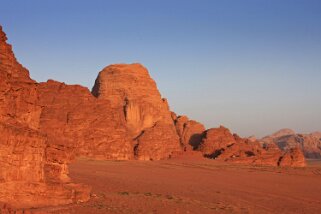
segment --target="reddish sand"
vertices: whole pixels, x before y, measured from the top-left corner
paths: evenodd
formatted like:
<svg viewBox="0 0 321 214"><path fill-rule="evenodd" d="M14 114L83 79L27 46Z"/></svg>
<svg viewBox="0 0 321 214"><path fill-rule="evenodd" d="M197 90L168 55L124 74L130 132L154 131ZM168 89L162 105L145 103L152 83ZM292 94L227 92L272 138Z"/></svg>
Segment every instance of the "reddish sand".
<svg viewBox="0 0 321 214"><path fill-rule="evenodd" d="M90 201L86 203L50 209L54 213L183 213L321 213L321 165L316 162L305 168L290 168L258 167L239 165L228 165L212 160L186 160L182 159L162 161L93 161L82 159L70 165L70 175L75 182L88 184L93 187L92 197Z"/></svg>

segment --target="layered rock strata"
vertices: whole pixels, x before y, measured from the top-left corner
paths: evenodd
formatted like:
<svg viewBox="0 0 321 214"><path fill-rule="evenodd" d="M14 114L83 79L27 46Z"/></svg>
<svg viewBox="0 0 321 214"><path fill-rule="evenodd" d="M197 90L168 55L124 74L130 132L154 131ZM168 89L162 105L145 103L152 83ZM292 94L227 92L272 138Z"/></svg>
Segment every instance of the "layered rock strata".
<svg viewBox="0 0 321 214"><path fill-rule="evenodd" d="M130 138L128 137L122 110L111 107L110 102L106 100L99 100L92 96L88 89L78 85L69 85L51 80L44 83L40 83L38 88L39 92L39 105L43 106L40 118L40 130L47 135L51 144L58 148L63 148L63 151L67 151L68 159L78 156L84 156L97 159L127 160L133 158L133 144Z"/></svg>
<svg viewBox="0 0 321 214"><path fill-rule="evenodd" d="M134 142L134 149L135 157L140 160L154 160L165 159L171 156L172 153L182 150L176 130L172 120L167 100L162 98L158 90L155 82L150 76L146 68L139 64L120 64L108 66L101 71L96 79L95 84L92 90L92 94L100 100L106 100L110 102L112 107L117 109L123 112L128 133L131 138Z"/></svg>
<svg viewBox="0 0 321 214"><path fill-rule="evenodd" d="M0 202L8 203L14 207L24 207L43 206L65 204L81 201L85 201L89 199L89 187L74 184L69 182L66 160L60 160L54 157L50 154L57 154L54 148L49 143L47 136L39 130L40 122L40 116L42 112L42 106L38 104L39 95L38 92L38 84L30 78L28 70L18 63L13 53L12 48L6 41L6 36L0 26L0 133Z"/></svg>

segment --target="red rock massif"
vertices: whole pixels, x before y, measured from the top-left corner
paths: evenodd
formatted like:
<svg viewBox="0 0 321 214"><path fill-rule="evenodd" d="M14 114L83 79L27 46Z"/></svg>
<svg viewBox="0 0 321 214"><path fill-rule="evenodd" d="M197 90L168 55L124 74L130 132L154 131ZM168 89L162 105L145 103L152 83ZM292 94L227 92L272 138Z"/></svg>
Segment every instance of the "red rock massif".
<svg viewBox="0 0 321 214"><path fill-rule="evenodd" d="M66 204L89 200L90 188L84 185L71 183L68 174L68 163L76 157L83 156L96 159L127 160L131 159L146 160L156 160L167 159L176 154L184 155L192 150L207 157L229 162L264 165L281 166L304 166L305 162L300 149L292 149L284 153L276 147L271 145L265 148L255 140L247 140L231 134L229 130L223 127L206 130L202 124L171 112L166 99L162 98L154 81L150 76L146 68L139 64L122 64L106 66L99 74L91 93L87 88L77 85L69 85L51 80L40 84L30 78L28 70L18 63L10 45L6 43L7 37L0 27L0 203L7 203L16 208L38 207L42 206Z"/></svg>
<svg viewBox="0 0 321 214"><path fill-rule="evenodd" d="M139 64L120 64L118 65L111 65L106 67L99 73L92 91L92 94L100 100L106 100L110 102L112 107L122 112L128 132L129 137L132 139L133 143L135 157L140 160L157 160L170 157L171 153L181 150L179 140L171 116L167 100L162 98L153 79L150 76L146 68Z"/></svg>
<svg viewBox="0 0 321 214"><path fill-rule="evenodd" d="M18 63L12 51L11 46L6 43L7 38L0 27L0 134L0 198L1 202L8 203L15 207L24 207L39 206L56 205L88 200L89 196L89 188L85 186L71 183L68 178L67 161L60 153L68 156L66 152L62 151L52 146L47 136L40 129L40 119L43 107L38 104L39 99L38 84L30 78L28 70ZM60 156L56 159L54 156Z"/></svg>

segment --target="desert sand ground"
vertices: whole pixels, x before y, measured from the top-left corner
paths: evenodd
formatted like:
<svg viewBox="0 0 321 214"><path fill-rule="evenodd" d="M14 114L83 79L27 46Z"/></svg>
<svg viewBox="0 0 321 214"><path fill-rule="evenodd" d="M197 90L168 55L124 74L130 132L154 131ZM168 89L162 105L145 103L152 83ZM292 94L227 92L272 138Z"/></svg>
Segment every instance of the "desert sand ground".
<svg viewBox="0 0 321 214"><path fill-rule="evenodd" d="M82 159L70 164L70 175L74 181L87 184L92 186L92 197L89 202L57 208L42 209L56 213L75 213L79 214L88 213L178 213L321 213L321 162L309 162L309 166L305 168L289 168L259 167L239 165L229 165L212 160L195 160L181 159L162 161L97 161Z"/></svg>

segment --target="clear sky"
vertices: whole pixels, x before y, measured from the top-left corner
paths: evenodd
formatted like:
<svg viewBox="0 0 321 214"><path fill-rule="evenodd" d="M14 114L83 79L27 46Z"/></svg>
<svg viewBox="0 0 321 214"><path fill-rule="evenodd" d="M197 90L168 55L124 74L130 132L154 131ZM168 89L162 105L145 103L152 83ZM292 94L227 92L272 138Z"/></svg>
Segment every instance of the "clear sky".
<svg viewBox="0 0 321 214"><path fill-rule="evenodd" d="M321 0L156 0L27 0L0 0L0 22L14 47L15 54L19 61L29 69L33 80L44 81L50 78L72 84L80 84L91 88L99 71L109 64L140 62L146 66L157 83L162 95L168 99L172 110L179 114L184 114L205 124L207 128L215 127L221 124L244 136L251 135L263 136L282 128L291 128L299 132L321 131Z"/></svg>

